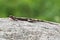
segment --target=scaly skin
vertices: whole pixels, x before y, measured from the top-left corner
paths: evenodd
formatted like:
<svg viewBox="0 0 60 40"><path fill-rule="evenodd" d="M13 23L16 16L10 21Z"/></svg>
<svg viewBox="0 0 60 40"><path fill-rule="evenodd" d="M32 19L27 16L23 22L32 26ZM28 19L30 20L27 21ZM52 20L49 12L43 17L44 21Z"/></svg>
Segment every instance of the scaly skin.
<svg viewBox="0 0 60 40"><path fill-rule="evenodd" d="M37 22L43 22L51 24L58 25L53 22L48 21L44 20L35 19L31 18L20 17L16 17L11 15L8 17L12 19L15 21L19 20L23 21L27 21L32 23Z"/></svg>
<svg viewBox="0 0 60 40"><path fill-rule="evenodd" d="M11 15L8 17L16 21L19 20L23 21L34 22L40 22L38 21L44 22L41 20L29 18L20 17L16 17Z"/></svg>

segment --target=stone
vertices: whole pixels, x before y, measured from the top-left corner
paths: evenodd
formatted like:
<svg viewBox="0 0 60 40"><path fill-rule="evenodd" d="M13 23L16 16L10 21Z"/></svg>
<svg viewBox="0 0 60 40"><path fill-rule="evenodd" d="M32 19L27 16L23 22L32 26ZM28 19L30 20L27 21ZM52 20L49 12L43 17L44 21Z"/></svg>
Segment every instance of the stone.
<svg viewBox="0 0 60 40"><path fill-rule="evenodd" d="M34 23L28 22L28 21L20 21L20 20L17 20L17 21L12 20L10 18L0 18L0 40L60 40L60 24L58 23L51 22L51 23L48 22L34 22ZM52 24L51 24L52 23Z"/></svg>

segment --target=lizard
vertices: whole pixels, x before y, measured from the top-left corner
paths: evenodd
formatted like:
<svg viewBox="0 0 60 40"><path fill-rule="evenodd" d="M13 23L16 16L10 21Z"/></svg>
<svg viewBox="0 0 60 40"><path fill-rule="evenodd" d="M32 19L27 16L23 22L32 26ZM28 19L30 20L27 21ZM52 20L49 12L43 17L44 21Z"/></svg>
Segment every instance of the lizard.
<svg viewBox="0 0 60 40"><path fill-rule="evenodd" d="M43 22L45 21L42 20L30 18L21 17L17 17L10 15L9 18L13 19L15 21L19 20L23 21L34 22L40 22L38 21Z"/></svg>
<svg viewBox="0 0 60 40"><path fill-rule="evenodd" d="M9 18L13 19L15 21L19 20L23 21L27 21L32 23L37 22L43 22L56 25L58 24L56 23L44 20L38 19L29 18L21 17L17 17L10 15Z"/></svg>

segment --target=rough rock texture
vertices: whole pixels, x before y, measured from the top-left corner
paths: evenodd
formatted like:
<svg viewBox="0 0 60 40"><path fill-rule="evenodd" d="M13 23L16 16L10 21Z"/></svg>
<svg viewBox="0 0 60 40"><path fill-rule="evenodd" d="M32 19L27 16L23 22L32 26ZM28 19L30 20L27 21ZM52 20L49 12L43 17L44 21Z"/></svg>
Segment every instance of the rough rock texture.
<svg viewBox="0 0 60 40"><path fill-rule="evenodd" d="M0 18L0 40L60 40L60 24L56 23L52 23L42 22L38 22L32 23L25 21L19 21L21 20L15 21L8 18Z"/></svg>

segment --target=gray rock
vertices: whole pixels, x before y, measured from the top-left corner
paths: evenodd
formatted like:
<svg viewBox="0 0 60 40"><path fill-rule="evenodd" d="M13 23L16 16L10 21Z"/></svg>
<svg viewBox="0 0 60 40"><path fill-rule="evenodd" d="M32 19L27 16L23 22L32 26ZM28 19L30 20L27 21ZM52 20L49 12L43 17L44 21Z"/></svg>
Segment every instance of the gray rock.
<svg viewBox="0 0 60 40"><path fill-rule="evenodd" d="M36 22L32 23L25 21L21 21L19 20L15 21L8 18L0 18L0 40L60 40L60 24L59 23L47 22Z"/></svg>

